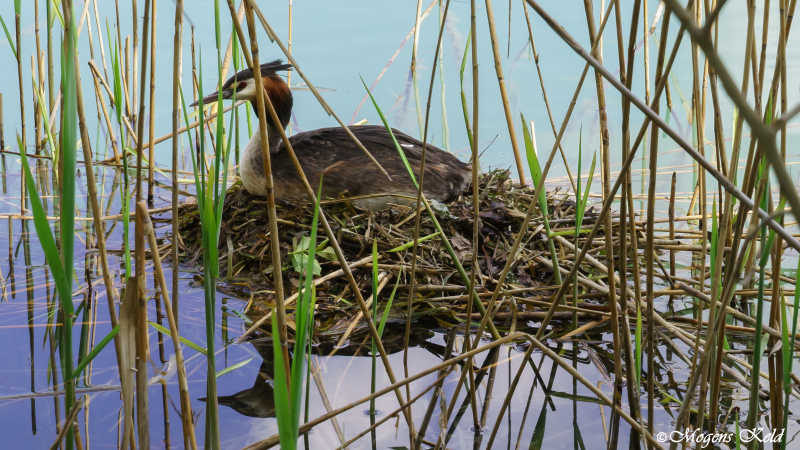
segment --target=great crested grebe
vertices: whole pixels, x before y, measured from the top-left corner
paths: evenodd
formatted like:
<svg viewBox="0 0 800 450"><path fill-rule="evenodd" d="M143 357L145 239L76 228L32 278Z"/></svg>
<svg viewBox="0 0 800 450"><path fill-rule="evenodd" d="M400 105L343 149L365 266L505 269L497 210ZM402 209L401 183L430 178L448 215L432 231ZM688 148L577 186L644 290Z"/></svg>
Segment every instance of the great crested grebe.
<svg viewBox="0 0 800 450"><path fill-rule="evenodd" d="M413 204L417 192L386 128L381 126L350 126L352 132L391 176L390 181L352 140L342 127L325 128L294 134L289 140L310 184L316 188L324 171L323 198L360 197L352 202L360 209L375 210L382 209L391 203L402 204ZM471 179L471 166L460 161L454 156L428 143L426 151L425 172L423 183L424 193L428 199L446 202L456 199L467 187ZM268 137L275 198L290 203L307 201L307 194L281 138L277 125L268 116ZM289 88L277 72L291 69L291 65L276 60L260 65L262 84L280 120L280 127L284 130L290 120L293 98ZM240 156L239 171L243 185L250 194L266 196L266 182L259 136L256 132ZM256 111L256 86L252 70L245 69L230 77L221 87L223 99L237 98L250 101ZM393 132L417 178L420 170L423 143L393 128ZM216 101L219 93L215 92L202 99L205 104Z"/></svg>

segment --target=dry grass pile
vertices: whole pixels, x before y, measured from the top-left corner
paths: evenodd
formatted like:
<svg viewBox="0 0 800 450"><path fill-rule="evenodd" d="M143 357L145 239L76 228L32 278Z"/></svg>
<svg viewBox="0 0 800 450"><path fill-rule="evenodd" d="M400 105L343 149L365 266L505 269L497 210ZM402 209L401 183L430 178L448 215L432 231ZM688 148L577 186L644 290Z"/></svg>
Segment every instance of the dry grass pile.
<svg viewBox="0 0 800 450"><path fill-rule="evenodd" d="M411 283L410 273L415 220L412 208L398 206L376 213L358 211L345 201L325 203L324 210L365 298L369 299L372 289L371 245L377 239L379 260L381 312L384 303L396 289L389 322L404 322ZM254 316L269 310L274 303L266 199L249 195L238 182L230 188L226 197L220 240L220 265L224 280L220 290L252 301L251 310ZM516 234L520 229L533 194L531 188L514 186L507 171L496 170L480 176L480 198L477 282L476 289L483 302L488 302L507 259ZM463 324L466 318L467 291L453 261L441 241L429 216L423 212L420 229L413 322L418 326L445 328ZM549 297L557 287L553 277L551 252L548 247L541 215L536 214L525 235L517 259L502 288L502 304L495 315L495 323L500 328L533 326L536 319L543 316L549 305ZM317 243L318 279L325 279L316 286L318 335L340 336L358 330L359 308L321 226ZM310 205L303 207L279 205L278 210L283 267L280 272L290 295L296 291L307 250L312 212ZM472 251L473 209L471 196L465 195L455 203L433 209L467 273L472 270ZM581 292L577 310L579 319L596 319L605 314L604 272L587 262L579 280ZM194 205L186 204L181 211L181 233L185 261L201 263L199 218ZM574 229L575 202L561 190L547 194L552 231ZM554 239L562 272L570 268L569 262L573 257L574 235ZM563 307L553 318L572 318L574 309ZM584 227L595 220L590 208L585 214ZM592 254L603 250L602 238L598 238Z"/></svg>

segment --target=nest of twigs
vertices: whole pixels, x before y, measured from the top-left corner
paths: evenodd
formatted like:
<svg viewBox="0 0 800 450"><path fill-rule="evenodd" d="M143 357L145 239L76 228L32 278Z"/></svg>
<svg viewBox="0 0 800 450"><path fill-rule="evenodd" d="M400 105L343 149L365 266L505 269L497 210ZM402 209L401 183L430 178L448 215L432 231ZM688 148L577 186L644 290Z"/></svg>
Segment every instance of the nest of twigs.
<svg viewBox="0 0 800 450"><path fill-rule="evenodd" d="M371 299L372 285L371 253L373 240L378 241L380 309L396 288L389 322L405 322L410 291L415 219L412 208L399 206L375 213L356 210L346 201L324 203L324 212L365 299ZM266 200L249 194L237 182L228 191L225 201L219 251L222 290L252 302L253 314L269 311L274 304L273 273ZM516 186L510 179L508 171L496 170L480 176L476 290L482 302L488 303L533 198L532 188ZM463 326L468 308L467 284L439 236L429 215L423 210L420 225L412 322L425 328ZM512 269L501 288L500 305L494 317L496 326L526 328L546 313L550 295L557 289L552 268L552 253L547 241L541 215L536 211L527 229ZM318 335L338 336L358 330L364 325L353 321L361 311L324 229L320 224L317 243L318 278L326 279L316 286ZM311 205L279 205L278 210L282 273L287 296L296 292L308 244L313 209ZM433 208L459 262L468 275L473 271L473 199L467 194L452 204ZM202 263L200 221L194 204L182 206L180 226L185 260ZM574 229L575 202L564 191L546 194L552 230ZM604 306L603 294L582 289L579 319L597 318ZM570 268L574 251L562 241L553 240L562 270ZM573 318L572 311L557 311L554 319ZM584 225L593 223L594 213L590 208L585 214ZM473 321L478 317L478 310L472 307Z"/></svg>

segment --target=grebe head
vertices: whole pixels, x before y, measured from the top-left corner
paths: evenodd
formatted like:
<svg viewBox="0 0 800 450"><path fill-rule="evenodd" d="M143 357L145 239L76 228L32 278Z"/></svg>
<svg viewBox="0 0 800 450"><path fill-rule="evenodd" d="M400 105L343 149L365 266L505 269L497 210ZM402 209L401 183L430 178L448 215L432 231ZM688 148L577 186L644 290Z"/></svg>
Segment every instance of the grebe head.
<svg viewBox="0 0 800 450"><path fill-rule="evenodd" d="M281 122L281 127L285 129L290 119L293 102L291 91L283 78L278 75L279 71L291 70L292 65L283 63L280 59L262 64L260 68L262 85L269 97ZM220 91L223 99L233 99L235 93L235 98L250 101L254 111L258 114L256 103L257 99L256 82L253 71L249 67L235 74L225 81L221 89L206 96L202 99L202 104L209 104L217 101ZM198 101L189 106L195 106L201 102ZM270 126L275 126L269 119Z"/></svg>

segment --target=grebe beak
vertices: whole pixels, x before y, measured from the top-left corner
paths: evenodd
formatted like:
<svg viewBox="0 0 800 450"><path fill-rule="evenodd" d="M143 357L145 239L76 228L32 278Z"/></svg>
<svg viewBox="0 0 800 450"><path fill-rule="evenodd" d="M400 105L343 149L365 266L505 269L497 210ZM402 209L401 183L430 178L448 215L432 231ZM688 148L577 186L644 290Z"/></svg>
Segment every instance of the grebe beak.
<svg viewBox="0 0 800 450"><path fill-rule="evenodd" d="M214 103L218 100L218 96L220 91L216 91L202 98L202 100L202 104L206 105ZM233 94L233 89L222 89L222 99L228 99L232 98ZM193 107L198 106L201 102L199 99L188 106Z"/></svg>

